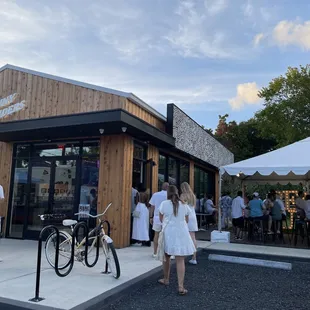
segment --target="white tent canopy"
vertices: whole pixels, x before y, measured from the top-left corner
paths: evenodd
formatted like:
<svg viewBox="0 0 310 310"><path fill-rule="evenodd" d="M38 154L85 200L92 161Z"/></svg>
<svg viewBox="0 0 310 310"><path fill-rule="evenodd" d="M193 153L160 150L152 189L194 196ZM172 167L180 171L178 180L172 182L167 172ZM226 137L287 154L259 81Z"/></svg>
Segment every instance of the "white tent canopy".
<svg viewBox="0 0 310 310"><path fill-rule="evenodd" d="M236 176L245 181L250 181L260 183L274 183L286 184L290 183L292 184L307 183L310 178L310 137L287 146L265 154L242 161L222 167L220 169L221 176L227 174L231 176Z"/></svg>

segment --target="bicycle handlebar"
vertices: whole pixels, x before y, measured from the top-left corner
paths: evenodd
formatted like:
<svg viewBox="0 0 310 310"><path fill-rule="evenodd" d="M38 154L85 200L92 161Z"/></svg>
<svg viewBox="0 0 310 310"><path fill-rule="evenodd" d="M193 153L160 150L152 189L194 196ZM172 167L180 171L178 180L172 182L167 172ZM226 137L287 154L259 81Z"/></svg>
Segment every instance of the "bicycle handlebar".
<svg viewBox="0 0 310 310"><path fill-rule="evenodd" d="M107 211L112 204L112 201L111 204L110 202L104 212L95 216L92 215L88 213L78 212L80 213L75 213L75 215L86 215L92 218L97 218L103 216Z"/></svg>
<svg viewBox="0 0 310 310"><path fill-rule="evenodd" d="M103 215L104 215L104 213L96 215L97 216L94 216L88 213L78 212L80 213L76 213L73 215L86 215L92 218L97 218Z"/></svg>
<svg viewBox="0 0 310 310"><path fill-rule="evenodd" d="M80 213L75 213L75 215L86 215L92 218L97 218L103 216L105 214L112 204L112 203L113 202L109 203L104 212L95 216L92 215L88 213L78 212ZM38 215L43 222L46 218L53 217L57 217L57 214L45 214L41 215Z"/></svg>

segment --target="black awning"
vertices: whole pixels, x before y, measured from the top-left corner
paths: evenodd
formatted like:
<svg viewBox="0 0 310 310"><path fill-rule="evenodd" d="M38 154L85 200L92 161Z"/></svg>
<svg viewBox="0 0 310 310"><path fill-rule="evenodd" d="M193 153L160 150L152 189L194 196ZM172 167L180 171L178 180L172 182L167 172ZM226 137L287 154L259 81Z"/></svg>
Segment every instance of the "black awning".
<svg viewBox="0 0 310 310"><path fill-rule="evenodd" d="M170 135L149 124L124 110L119 109L117 110L111 110L78 114L66 115L42 118L0 123L0 141L5 142L22 142L38 140L50 140L71 138L92 137L97 137L101 135L99 129L104 129L104 135L121 134L126 127L126 134L131 135L137 139L150 142L161 147L175 147L175 139Z"/></svg>

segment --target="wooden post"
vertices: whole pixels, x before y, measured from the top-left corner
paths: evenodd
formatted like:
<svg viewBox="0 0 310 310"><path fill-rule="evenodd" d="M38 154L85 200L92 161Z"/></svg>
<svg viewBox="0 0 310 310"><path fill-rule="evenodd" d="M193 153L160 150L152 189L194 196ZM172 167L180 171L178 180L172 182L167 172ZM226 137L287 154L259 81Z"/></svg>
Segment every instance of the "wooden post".
<svg viewBox="0 0 310 310"><path fill-rule="evenodd" d="M195 182L194 177L194 172L195 168L194 163L193 161L190 161L189 174L189 183L193 191L194 191L194 183L195 185L194 180Z"/></svg>
<svg viewBox="0 0 310 310"><path fill-rule="evenodd" d="M154 161L155 165L152 169L152 187L151 192L154 193L158 191L158 173L159 157L159 153L158 148L152 145L149 145L148 148L147 155L147 159L151 159ZM150 184L149 175L150 171L148 169L147 174L147 184Z"/></svg>
<svg viewBox="0 0 310 310"><path fill-rule="evenodd" d="M117 248L122 248L130 245L130 232L131 210L132 168L133 170L133 142L132 138L126 135L111 136L102 136L100 143L100 159L99 178L98 201L98 213L102 212L111 201L112 205L108 211L106 217L111 225L111 236Z"/></svg>
<svg viewBox="0 0 310 310"><path fill-rule="evenodd" d="M4 223L2 223L3 227L3 235L5 235L7 219L8 219L8 214L9 194L10 183L11 179L12 156L13 150L13 146L12 144L0 142L0 185L2 185L4 193L4 199L0 201L0 216L6 217Z"/></svg>

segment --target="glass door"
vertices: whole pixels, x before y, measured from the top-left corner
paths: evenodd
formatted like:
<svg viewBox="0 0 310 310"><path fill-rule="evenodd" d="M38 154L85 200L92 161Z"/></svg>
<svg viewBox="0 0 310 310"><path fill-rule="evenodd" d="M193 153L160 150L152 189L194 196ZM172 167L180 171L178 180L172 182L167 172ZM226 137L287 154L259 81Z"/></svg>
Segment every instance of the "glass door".
<svg viewBox="0 0 310 310"><path fill-rule="evenodd" d="M76 168L76 159L50 158L45 158L33 159L31 163L31 177L29 201L27 211L27 218L24 237L31 239L37 239L44 223L40 219L39 215L46 214L52 214L61 220L52 224L60 224L61 226L62 218L72 218L74 212L75 202L75 195L76 177L77 173Z"/></svg>
<svg viewBox="0 0 310 310"><path fill-rule="evenodd" d="M51 177L53 172L53 168L54 162L50 157L46 159L34 159L31 161L30 172L30 189L28 205L27 216L25 227L24 238L34 239L38 238L39 233L43 226L43 224L39 216L43 214L48 214L50 210L50 193Z"/></svg>

